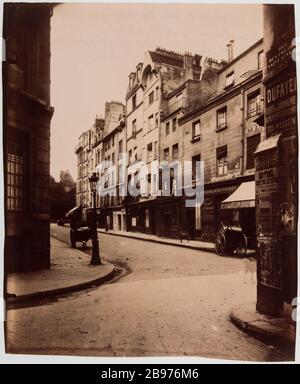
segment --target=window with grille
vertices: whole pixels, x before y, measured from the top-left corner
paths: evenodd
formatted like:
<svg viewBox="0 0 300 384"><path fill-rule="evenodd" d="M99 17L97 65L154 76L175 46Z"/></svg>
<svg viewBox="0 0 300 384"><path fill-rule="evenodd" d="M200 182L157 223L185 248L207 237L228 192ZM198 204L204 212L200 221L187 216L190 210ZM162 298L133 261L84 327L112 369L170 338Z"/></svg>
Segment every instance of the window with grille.
<svg viewBox="0 0 300 384"><path fill-rule="evenodd" d="M25 209L25 162L26 138L26 134L17 130L11 130L8 135L7 160L7 209L10 210L16 211Z"/></svg>

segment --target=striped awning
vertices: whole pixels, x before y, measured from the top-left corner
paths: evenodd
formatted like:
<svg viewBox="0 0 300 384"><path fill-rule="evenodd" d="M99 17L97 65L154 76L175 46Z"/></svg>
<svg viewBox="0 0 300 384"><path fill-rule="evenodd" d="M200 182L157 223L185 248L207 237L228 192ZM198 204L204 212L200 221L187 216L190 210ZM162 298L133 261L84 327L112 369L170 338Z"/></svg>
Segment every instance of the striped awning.
<svg viewBox="0 0 300 384"><path fill-rule="evenodd" d="M245 182L241 183L239 187L228 197L221 203L221 208L224 209L231 209L250 208L255 207L255 181L248 181L250 182Z"/></svg>

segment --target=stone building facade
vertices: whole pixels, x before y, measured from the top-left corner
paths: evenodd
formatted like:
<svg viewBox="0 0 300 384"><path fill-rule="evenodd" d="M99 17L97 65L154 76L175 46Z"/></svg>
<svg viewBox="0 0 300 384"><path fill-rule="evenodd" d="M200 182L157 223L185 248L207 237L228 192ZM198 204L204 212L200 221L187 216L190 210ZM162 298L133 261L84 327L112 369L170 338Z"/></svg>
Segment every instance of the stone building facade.
<svg viewBox="0 0 300 384"><path fill-rule="evenodd" d="M92 197L90 189L89 176L95 171L98 164L106 160L115 162L117 158L114 151L117 146L115 142L115 132L117 127L119 127L121 118L124 114L124 105L119 102L112 101L105 103L105 114L104 118L97 116L92 127L80 135L78 143L75 149L77 156L77 171L76 194L76 205L83 207L83 220L88 220L91 213L92 205ZM102 212L104 216L104 208L112 205L116 202L106 197L102 199L97 195L96 203L98 208L103 207ZM99 221L103 222L103 219L99 216Z"/></svg>
<svg viewBox="0 0 300 384"><path fill-rule="evenodd" d="M77 156L77 170L76 193L76 205L84 208L89 207L91 202L91 198L89 190L89 183L88 179L89 173L89 155L91 151L91 129L85 131L81 134L79 138L78 143L75 149L75 152Z"/></svg>
<svg viewBox="0 0 300 384"><path fill-rule="evenodd" d="M50 204L49 195L50 141L50 123L53 112L50 102L50 19L52 15L53 4L5 3L4 8L3 33L6 49L6 61L3 61L4 143L5 221L5 273L50 268L50 219L49 214Z"/></svg>
<svg viewBox="0 0 300 384"><path fill-rule="evenodd" d="M173 103L176 96L172 97L172 93L182 87L181 94L187 92L190 106L208 98L216 88L216 76L221 64L211 59L202 60L201 55L182 54L164 49L158 48L154 51L147 51L143 63L138 65L135 72L129 75L129 85L126 98L127 149L129 169L129 179L136 177L133 164L140 161L146 162L148 169L148 179L146 183L148 187L148 195L134 197L127 196L126 203L127 231L140 231L152 234L165 235L162 227L160 207L162 203L166 203L166 199L160 199L161 190L159 189L158 174L156 180L151 180L151 164L154 160L161 161L164 156L163 130L165 129L166 119L172 115L177 127L177 118L174 113L182 112L182 106L173 111L167 110L174 107ZM178 105L187 97L185 96L177 100ZM199 83L208 85L200 87ZM175 134L176 128L172 127L173 131Z"/></svg>
<svg viewBox="0 0 300 384"><path fill-rule="evenodd" d="M115 185L109 180L105 180L107 192L100 202L99 206L102 213L101 226L111 229L141 232L163 236L177 238L182 236L182 232L186 232L190 238L213 241L221 222L232 220L233 216L239 221L247 235L251 246L255 246L255 195L246 203L226 204L225 200L247 182L253 193L254 187L254 153L258 145L265 137L263 118L263 107L264 89L262 83L263 49L262 38L238 56L227 61L220 61L188 53L182 54L162 49L146 52L144 62L137 65L136 70L129 75L129 83L126 95L125 114L112 130L104 129L103 138L98 142L101 147L101 160L108 160L115 164L115 176L118 168L119 154L122 152L127 154L127 169L126 182L138 185L136 167L142 162L146 164L148 171L146 183L148 193L122 198L117 193L115 197L109 196L109 188L114 189ZM204 162L204 202L193 207L186 207L187 196L163 196L163 187L160 173L151 176L151 164L155 161L191 161L192 187L196 182L195 164L200 160ZM113 210L118 211L120 218L114 218ZM108 120L105 116L105 127Z"/></svg>
<svg viewBox="0 0 300 384"><path fill-rule="evenodd" d="M183 116L179 121L181 136L180 140L184 149L183 160L189 160L193 162L200 160L204 162L204 201L201 210L187 209L185 217L186 222L191 223L191 237L199 237L203 240L213 241L221 222L232 221L233 212L239 216L239 221L253 245L255 237L255 210L254 205L248 208L237 209L238 213L231 209L222 209L222 202L244 182L254 181L254 159L253 154L259 142L264 139L265 135L264 129L256 121L263 112L262 60L263 41L260 40L240 55L225 65L218 71L218 81L216 94L206 102Z"/></svg>

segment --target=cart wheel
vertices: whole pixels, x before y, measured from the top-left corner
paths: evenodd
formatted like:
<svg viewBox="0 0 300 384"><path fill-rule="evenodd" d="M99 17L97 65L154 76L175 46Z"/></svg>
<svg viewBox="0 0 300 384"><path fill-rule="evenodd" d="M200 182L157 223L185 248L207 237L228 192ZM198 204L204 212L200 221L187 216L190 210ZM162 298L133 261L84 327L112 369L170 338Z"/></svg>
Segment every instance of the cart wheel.
<svg viewBox="0 0 300 384"><path fill-rule="evenodd" d="M243 234L242 234L237 247L236 248L236 253L241 257L245 255L247 251L247 239L245 235Z"/></svg>
<svg viewBox="0 0 300 384"><path fill-rule="evenodd" d="M225 251L225 237L223 233L218 233L216 239L215 248L217 255L224 255Z"/></svg>
<svg viewBox="0 0 300 384"><path fill-rule="evenodd" d="M76 248L76 242L74 238L74 235L71 231L70 233L70 239L72 248Z"/></svg>

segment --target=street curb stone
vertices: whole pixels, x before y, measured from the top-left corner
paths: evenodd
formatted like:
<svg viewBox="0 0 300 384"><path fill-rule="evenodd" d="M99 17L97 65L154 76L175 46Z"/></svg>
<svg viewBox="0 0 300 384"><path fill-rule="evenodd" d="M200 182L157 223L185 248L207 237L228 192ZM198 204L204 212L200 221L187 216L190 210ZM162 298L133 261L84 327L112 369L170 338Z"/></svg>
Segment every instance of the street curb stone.
<svg viewBox="0 0 300 384"><path fill-rule="evenodd" d="M104 283L114 276L116 269L112 264L111 269L107 274L95 279L84 282L77 284L45 291L36 292L17 296L6 299L6 304L9 309L10 305L26 303L26 302L34 300L38 300L50 298L53 298L57 296L78 291L89 288L93 286L98 286Z"/></svg>
<svg viewBox="0 0 300 384"><path fill-rule="evenodd" d="M215 253L215 248L205 247L195 246L183 243L179 243L179 244L162 240L156 239L154 239L144 238L132 235L121 234L117 233L98 230L99 233L109 235L121 237L124 237L138 240L145 241L162 244L191 249L208 252L213 253Z"/></svg>
<svg viewBox="0 0 300 384"><path fill-rule="evenodd" d="M274 319L258 313L255 310L255 305L246 304L240 308L232 309L229 314L229 318L239 329L252 336L264 342L286 347L293 349L295 348L295 333L290 320L283 318Z"/></svg>

